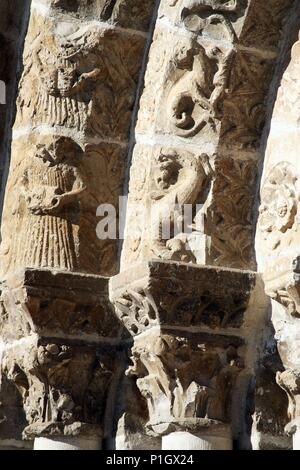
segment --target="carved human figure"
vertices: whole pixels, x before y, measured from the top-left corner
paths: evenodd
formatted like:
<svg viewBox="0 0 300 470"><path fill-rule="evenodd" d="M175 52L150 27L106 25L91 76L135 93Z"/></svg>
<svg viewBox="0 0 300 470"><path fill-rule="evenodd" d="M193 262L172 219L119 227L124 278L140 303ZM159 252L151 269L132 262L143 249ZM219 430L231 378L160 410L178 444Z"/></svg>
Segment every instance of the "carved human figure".
<svg viewBox="0 0 300 470"><path fill-rule="evenodd" d="M151 211L151 222L149 238L150 240L150 248L154 256L165 259L171 259L189 262L195 261L193 254L186 246L187 240L183 232L186 225L184 218L184 206L189 204L194 206L194 211L199 198L203 192L207 184L207 175L205 171L206 156L194 156L181 161L177 153L173 149L159 153L153 165L153 185L149 195Z"/></svg>
<svg viewBox="0 0 300 470"><path fill-rule="evenodd" d="M79 222L80 212L80 199L86 188L82 177L81 163L84 152L71 138L58 137L48 144L37 144L32 156L26 158L25 168L19 181L20 194L12 214L22 218L18 233L15 233L12 240L4 238L2 245L2 255L9 258L5 262L10 268L22 266L31 267L50 267L71 270L75 270L77 266L76 239L76 233Z"/></svg>

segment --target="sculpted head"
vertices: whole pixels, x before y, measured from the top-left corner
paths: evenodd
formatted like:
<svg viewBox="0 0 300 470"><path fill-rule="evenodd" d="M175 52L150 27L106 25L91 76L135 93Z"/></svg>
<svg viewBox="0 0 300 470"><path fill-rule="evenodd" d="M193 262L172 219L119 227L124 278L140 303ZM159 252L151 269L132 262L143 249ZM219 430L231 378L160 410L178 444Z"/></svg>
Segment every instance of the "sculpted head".
<svg viewBox="0 0 300 470"><path fill-rule="evenodd" d="M49 166L54 166L59 164L66 163L76 165L82 160L83 155L83 151L81 147L72 139L67 137L57 137L52 142L47 144L45 143L37 144L36 148L37 150L35 156L43 160L43 162Z"/></svg>

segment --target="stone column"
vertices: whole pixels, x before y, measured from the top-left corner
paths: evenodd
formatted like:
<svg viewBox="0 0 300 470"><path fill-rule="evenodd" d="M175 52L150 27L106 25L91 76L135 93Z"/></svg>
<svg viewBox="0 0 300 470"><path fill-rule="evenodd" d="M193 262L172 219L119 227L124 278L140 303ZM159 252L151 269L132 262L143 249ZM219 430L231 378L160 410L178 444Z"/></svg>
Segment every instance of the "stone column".
<svg viewBox="0 0 300 470"><path fill-rule="evenodd" d="M267 145L263 177L261 187L261 202L256 240L259 269L263 274L266 292L272 300L272 320L276 334L278 349L285 371L278 374L277 382L286 392L289 399L288 413L290 422L286 427L287 432L294 437L294 449L299 449L299 435L298 426L300 411L298 403L299 399L299 392L300 362L299 357L300 319L300 280L299 276L300 268L299 246L300 240L299 217L300 185L299 164L298 150L299 146L299 133L298 129L300 93L300 61L300 41L297 41L292 48L291 59L282 79L273 113L272 123Z"/></svg>
<svg viewBox="0 0 300 470"><path fill-rule="evenodd" d="M230 430L225 428L222 433L220 431L221 436L217 434L215 437L212 433L212 429L209 430L209 435L205 436L205 431L201 433L199 431L199 435L188 432L182 432L180 431L172 433L162 438L162 450L232 450L232 439L231 435Z"/></svg>
<svg viewBox="0 0 300 470"><path fill-rule="evenodd" d="M118 240L97 237L97 209L100 204L111 204L117 211L118 198L122 195L131 124L138 88L140 70L149 37L147 33L155 4L155 0L120 0L116 1L96 0L33 0L23 58L24 68L18 91L17 112L13 132L12 157L6 192L2 224L1 264L2 290L1 335L4 342L2 373L22 404L24 422L23 439L36 440L35 449L100 448L105 431L105 412L113 373L118 367L114 365L116 345L120 327L108 300L108 276L117 272Z"/></svg>
<svg viewBox="0 0 300 470"><path fill-rule="evenodd" d="M127 376L136 382L130 399L134 401L131 422L138 422L148 436L162 438L162 449L231 449L237 430L237 421L242 419L244 386L245 378L251 376L256 356L251 347L249 332L250 324L258 339L264 319L258 305L254 315L250 307L250 295L257 287L254 273L209 267L200 267L169 261L153 261L139 264L111 279L110 292L118 316L125 327L124 347L129 349L131 365L127 368ZM133 347L128 342L127 335L133 336ZM232 402L238 400L240 405L232 409ZM259 319L254 317L259 312Z"/></svg>

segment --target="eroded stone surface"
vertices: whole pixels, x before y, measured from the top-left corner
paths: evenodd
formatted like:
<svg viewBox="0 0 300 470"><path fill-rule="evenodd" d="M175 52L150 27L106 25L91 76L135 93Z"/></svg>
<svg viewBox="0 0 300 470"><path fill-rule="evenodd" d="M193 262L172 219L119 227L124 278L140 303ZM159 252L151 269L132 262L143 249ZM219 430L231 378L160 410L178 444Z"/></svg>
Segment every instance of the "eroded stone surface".
<svg viewBox="0 0 300 470"><path fill-rule="evenodd" d="M164 2L160 6L147 68L136 129L137 144L131 169L129 196L140 186L151 187L153 172L139 173L138 167L144 168L144 152L139 147L145 143L153 148L149 153L155 165L157 146L165 147L162 152L168 152L175 169L177 156L189 150L200 163L202 155L206 155L210 166L215 173L212 177L211 190L201 202L205 207L203 211L204 229L201 236L193 229L197 254L189 262L206 263L244 269L255 267L253 223L254 196L257 179L257 166L260 155L259 148L266 117L266 100L272 77L277 51L285 18L283 11L287 12L293 2L268 1L262 7L258 1L245 1L222 2L210 0L193 1L181 0ZM135 246L148 244L143 238L149 229L151 205L150 203L140 242L134 239L124 245L123 256L127 264L143 259L175 259L173 250L154 253L146 249L137 256ZM171 196L180 180L180 173L164 190L163 199ZM127 223L129 232L135 215L134 200L130 199ZM186 173L185 180L192 185L193 177ZM228 187L228 193L225 199L220 188ZM249 191L243 190L245 177ZM197 197L191 203L197 204Z"/></svg>

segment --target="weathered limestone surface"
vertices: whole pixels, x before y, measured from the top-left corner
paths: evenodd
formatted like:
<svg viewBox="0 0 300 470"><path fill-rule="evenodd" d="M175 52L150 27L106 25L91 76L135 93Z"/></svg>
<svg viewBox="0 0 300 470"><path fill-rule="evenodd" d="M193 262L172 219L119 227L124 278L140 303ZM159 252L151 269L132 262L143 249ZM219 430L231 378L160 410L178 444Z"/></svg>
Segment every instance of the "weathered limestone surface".
<svg viewBox="0 0 300 470"><path fill-rule="evenodd" d="M115 315L108 296L108 275L117 272L118 240L98 240L96 210L101 203L117 205L122 190L126 159L142 61L155 2L109 1L52 1L32 1L29 25L23 56L23 72L19 86L16 117L13 132L12 155L3 213L1 255L0 259L2 287L0 324L1 350L1 437L6 443L13 439L36 440L35 448L100 449L107 432L105 417L112 404L114 375L121 366L115 364L118 339L122 326Z"/></svg>
<svg viewBox="0 0 300 470"><path fill-rule="evenodd" d="M2 220L0 326L0 448L23 447L39 450L122 449L184 450L279 449L300 448L300 365L299 361L300 271L298 208L300 196L298 161L300 42L295 43L278 92L276 86L275 65L287 60L299 12L294 0L32 0L24 54L23 50L29 2L0 0L0 80L7 80L9 107L0 109L0 116L6 114L0 125L0 152L11 156ZM96 209L102 204L118 207L118 198L126 192L129 172L125 241L121 253L119 240L98 238ZM265 152L255 254L254 245L256 190ZM277 92L269 138L266 121ZM18 73L22 71L16 101L14 95ZM182 212L185 204L191 207L191 220ZM164 229L170 223L171 233L165 238ZM15 117L11 146L12 121Z"/></svg>
<svg viewBox="0 0 300 470"><path fill-rule="evenodd" d="M297 149L299 145L298 125L299 115L299 70L300 44L298 40L292 48L291 59L282 79L274 109L269 137L267 145L263 176L261 186L261 202L256 239L256 248L258 256L259 269L263 274L266 292L272 300L272 319L275 330L279 352L284 369L277 372L277 383L286 391L289 402L288 411L289 423L286 427L287 434L293 435L293 449L299 449L299 411L298 407L299 391L298 385L300 369L298 349L299 345L299 215L299 166Z"/></svg>
<svg viewBox="0 0 300 470"><path fill-rule="evenodd" d="M111 299L115 306L116 313L125 327L125 344L128 333L135 338L130 354L132 363L127 370L127 377L135 379L136 387L123 386L124 394L124 412L118 432L120 442L127 426L131 426L131 433L145 434L162 439L162 448L169 448L171 440L163 437L179 432L176 449L180 449L182 433L188 433L185 438L187 447L189 439L200 438L200 447L208 440L214 449L232 449L233 440L243 439L240 423L243 418L245 404L241 398L248 386L256 358L251 342L251 334L254 330L258 342L264 320L265 306L257 301L261 289L254 273L236 270L192 266L183 263L154 261L147 263L141 263L113 278L110 285ZM126 387L130 387L131 401L133 393L137 397L135 403L140 402L139 408L132 409L126 402ZM252 295L255 290L256 310L252 310ZM232 409L233 400L239 400L239 409ZM135 437L131 436L132 445L135 449ZM136 423L135 428L130 423Z"/></svg>
<svg viewBox="0 0 300 470"><path fill-rule="evenodd" d="M254 409L251 410L252 416L251 442L253 450L288 450L292 449L292 440L290 436L286 435L285 428L288 422L288 415L287 411L288 403L287 396L277 382L276 377L277 373L283 371L282 363L278 354L276 342L274 339L274 332L270 331L272 335L267 343L267 347L263 352L262 359L259 361L256 372L254 388L254 397L253 401Z"/></svg>
<svg viewBox="0 0 300 470"><path fill-rule="evenodd" d="M127 220L127 235L122 256L123 268L139 260L158 258L185 261L247 269L255 267L253 251L253 215L258 166L261 155L259 148L266 112L266 97L270 84L285 15L293 2L272 0L262 3L258 1L197 1L180 0L161 2L150 52L136 129L136 146L133 154L129 190L129 204ZM202 205L194 214L194 222L201 217L205 226L202 233L194 226L190 235L179 233L155 244L149 236L149 215L151 208L156 211L167 202L181 207L185 204ZM136 207L137 202L148 208L146 218L140 222L140 232L133 236L132 231L137 215ZM172 222L175 226L181 216L179 208L172 217ZM190 245L191 251L189 260L184 246L186 242Z"/></svg>

